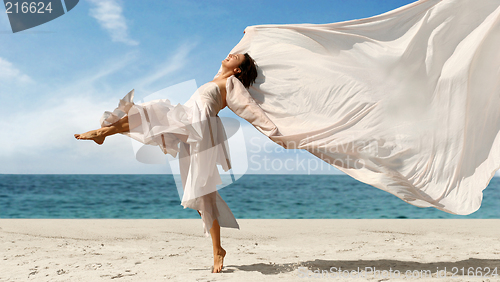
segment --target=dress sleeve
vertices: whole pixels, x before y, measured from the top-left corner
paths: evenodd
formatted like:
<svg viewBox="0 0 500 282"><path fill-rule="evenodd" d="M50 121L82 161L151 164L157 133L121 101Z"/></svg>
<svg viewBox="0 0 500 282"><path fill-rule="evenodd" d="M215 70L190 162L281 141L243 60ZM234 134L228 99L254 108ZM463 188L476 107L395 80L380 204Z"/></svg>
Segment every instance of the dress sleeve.
<svg viewBox="0 0 500 282"><path fill-rule="evenodd" d="M271 121L265 113L255 101L247 90L239 80L236 77L232 76L227 79L226 90L227 91L226 98L227 106L236 114L249 122L262 133L268 137L280 135L279 131L275 124Z"/></svg>

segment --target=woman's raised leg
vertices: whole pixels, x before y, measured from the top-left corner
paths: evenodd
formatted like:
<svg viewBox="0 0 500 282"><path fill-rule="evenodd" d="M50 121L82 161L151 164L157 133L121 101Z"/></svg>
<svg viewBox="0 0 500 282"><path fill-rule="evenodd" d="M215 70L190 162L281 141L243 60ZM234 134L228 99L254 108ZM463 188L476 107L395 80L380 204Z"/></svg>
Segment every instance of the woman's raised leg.
<svg viewBox="0 0 500 282"><path fill-rule="evenodd" d="M95 141L99 145L103 144L106 137L115 134L123 132L129 131L128 120L128 116L126 116L121 119L115 123L109 126L90 131L80 134L74 134L75 138L81 140L91 140Z"/></svg>
<svg viewBox="0 0 500 282"><path fill-rule="evenodd" d="M127 115L115 123L109 126L90 131L80 134L74 134L75 138L81 140L91 140L95 141L99 145L103 144L106 137L115 134L129 131L129 120Z"/></svg>

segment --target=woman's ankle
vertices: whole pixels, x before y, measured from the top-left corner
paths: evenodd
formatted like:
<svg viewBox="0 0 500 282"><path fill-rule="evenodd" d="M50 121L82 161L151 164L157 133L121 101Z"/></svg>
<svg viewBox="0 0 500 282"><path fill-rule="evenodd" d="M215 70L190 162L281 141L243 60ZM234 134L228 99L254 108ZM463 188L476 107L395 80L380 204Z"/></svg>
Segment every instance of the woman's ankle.
<svg viewBox="0 0 500 282"><path fill-rule="evenodd" d="M213 252L219 254L225 252L225 251L221 246L220 244L219 246L217 246L213 247Z"/></svg>

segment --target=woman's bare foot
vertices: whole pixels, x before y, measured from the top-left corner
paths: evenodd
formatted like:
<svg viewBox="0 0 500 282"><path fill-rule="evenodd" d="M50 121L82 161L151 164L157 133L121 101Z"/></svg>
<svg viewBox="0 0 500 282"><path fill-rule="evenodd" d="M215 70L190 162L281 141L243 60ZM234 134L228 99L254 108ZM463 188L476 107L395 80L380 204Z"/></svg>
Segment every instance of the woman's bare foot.
<svg viewBox="0 0 500 282"><path fill-rule="evenodd" d="M99 129L95 130L89 131L88 132L80 134L74 134L75 138L81 140L92 140L98 144L100 145L104 143L105 137Z"/></svg>
<svg viewBox="0 0 500 282"><path fill-rule="evenodd" d="M221 247L220 249L216 250L214 250L214 264L212 273L219 273L222 271L223 263L224 258L226 254L226 251Z"/></svg>

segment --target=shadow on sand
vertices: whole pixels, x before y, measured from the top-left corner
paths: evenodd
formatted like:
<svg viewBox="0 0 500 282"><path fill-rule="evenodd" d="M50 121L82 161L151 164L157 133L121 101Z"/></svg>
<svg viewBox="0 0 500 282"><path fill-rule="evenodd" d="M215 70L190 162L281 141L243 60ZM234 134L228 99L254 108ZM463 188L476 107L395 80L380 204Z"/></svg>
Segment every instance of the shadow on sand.
<svg viewBox="0 0 500 282"><path fill-rule="evenodd" d="M260 263L248 265L227 265L228 268L222 272L228 273L233 272L230 268L235 268L241 271L254 271L259 272L265 275L273 275L297 271L299 267L308 268L303 271L304 275L309 270L314 272L316 270L330 272L330 268L335 267L332 272L340 274L345 271L357 273L358 271L367 271L368 275L371 271L388 271L392 269L393 273L396 269L403 275L408 271L422 273L429 270L431 274L436 274L438 271L450 278L455 277L460 278L467 277L469 269L472 277L499 278L494 276L499 274L500 266L500 260L494 259L482 259L470 258L466 260L451 262L446 261L440 262L423 263L412 261L388 260L384 259L380 260L355 260L350 261L344 260L322 260L318 259L311 261L292 263L279 264L269 263ZM347 276L347 272L343 275Z"/></svg>

